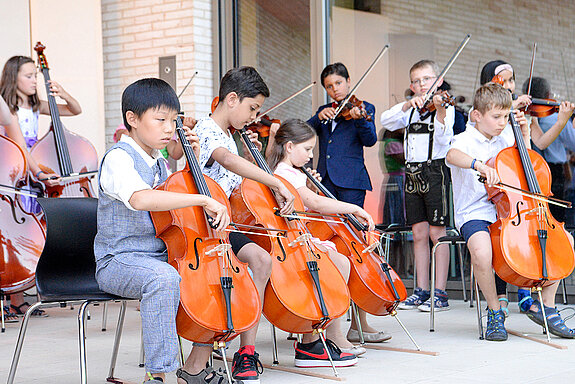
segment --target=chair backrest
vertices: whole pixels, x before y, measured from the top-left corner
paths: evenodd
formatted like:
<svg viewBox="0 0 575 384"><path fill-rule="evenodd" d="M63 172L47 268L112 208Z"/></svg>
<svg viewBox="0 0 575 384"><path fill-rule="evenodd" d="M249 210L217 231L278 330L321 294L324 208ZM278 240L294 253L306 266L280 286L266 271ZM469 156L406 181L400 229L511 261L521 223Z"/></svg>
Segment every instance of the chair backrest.
<svg viewBox="0 0 575 384"><path fill-rule="evenodd" d="M38 293L43 301L61 301L72 300L77 297L81 298L100 293L95 277L94 239L97 231L97 198L38 198L38 202L43 208L47 224L46 242L36 270L36 281Z"/></svg>

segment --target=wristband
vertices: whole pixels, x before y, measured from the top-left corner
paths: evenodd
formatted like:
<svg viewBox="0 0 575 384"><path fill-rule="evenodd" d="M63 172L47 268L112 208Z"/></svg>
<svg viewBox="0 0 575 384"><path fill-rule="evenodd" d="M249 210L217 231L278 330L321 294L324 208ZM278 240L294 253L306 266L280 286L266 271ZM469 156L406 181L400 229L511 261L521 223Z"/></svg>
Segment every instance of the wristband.
<svg viewBox="0 0 575 384"><path fill-rule="evenodd" d="M475 170L475 164L477 160L478 159L473 159L471 163L471 164L470 168L474 170Z"/></svg>
<svg viewBox="0 0 575 384"><path fill-rule="evenodd" d="M45 173L43 171L39 171L36 175L35 173L35 176L38 180L40 177L38 176L42 173Z"/></svg>

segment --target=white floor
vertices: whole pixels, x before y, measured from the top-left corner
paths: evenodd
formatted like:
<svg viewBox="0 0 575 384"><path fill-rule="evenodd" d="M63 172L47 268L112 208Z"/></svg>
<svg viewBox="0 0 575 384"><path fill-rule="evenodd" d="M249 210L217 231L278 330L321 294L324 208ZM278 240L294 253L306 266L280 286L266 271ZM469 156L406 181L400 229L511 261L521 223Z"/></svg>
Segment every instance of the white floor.
<svg viewBox="0 0 575 384"><path fill-rule="evenodd" d="M569 347L562 350L510 335L509 340L501 343L478 340L475 308L471 309L467 303L451 300L451 311L436 313L436 332L429 333L429 315L418 311L402 311L398 314L423 350L439 352L437 356L369 349L354 368L339 368L340 376L348 383L512 383L567 383L575 380L575 340L552 338L552 342ZM50 318L31 319L16 377L15 383L40 384L79 383L79 361L76 312L66 308L49 308ZM88 383L105 383L107 376L119 304L110 304L108 315L108 331L101 332L102 307L91 307L91 319L88 323ZM139 313L132 302L128 309L115 376L136 383L143 382L144 370L138 367L140 344ZM6 333L0 335L0 383L6 382L19 325L8 323ZM413 346L394 318L370 317L370 323L391 333L394 337L384 345L391 347L413 349ZM328 383L333 381L267 369L262 376L262 383ZM511 303L511 317L505 322L508 329L530 333L543 340L540 327L518 312L516 303ZM271 363L271 336L269 323L263 320L259 331L257 349L263 363ZM293 343L286 340L287 334L278 330L280 364L291 367L293 363ZM331 376L331 369L324 368L313 371ZM172 373L166 383L177 383ZM230 355L238 348L235 342L229 350ZM566 323L575 328L575 319ZM187 342L184 349L188 350L192 347Z"/></svg>

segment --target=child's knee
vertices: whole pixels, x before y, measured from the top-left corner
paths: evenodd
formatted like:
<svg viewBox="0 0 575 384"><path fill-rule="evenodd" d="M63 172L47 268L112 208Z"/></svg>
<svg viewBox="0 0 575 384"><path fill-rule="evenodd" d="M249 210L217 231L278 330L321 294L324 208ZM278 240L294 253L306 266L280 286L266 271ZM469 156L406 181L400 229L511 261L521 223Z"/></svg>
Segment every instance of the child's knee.
<svg viewBox="0 0 575 384"><path fill-rule="evenodd" d="M157 286L163 289L175 290L179 291L179 287L181 279L180 275L176 269L167 264L167 268L161 268L155 271L152 278L153 283Z"/></svg>
<svg viewBox="0 0 575 384"><path fill-rule="evenodd" d="M256 273L261 277L265 277L269 278L271 276L272 266L272 260L268 252L263 249L258 249L254 254L253 260L255 265L249 265L250 269L255 273Z"/></svg>

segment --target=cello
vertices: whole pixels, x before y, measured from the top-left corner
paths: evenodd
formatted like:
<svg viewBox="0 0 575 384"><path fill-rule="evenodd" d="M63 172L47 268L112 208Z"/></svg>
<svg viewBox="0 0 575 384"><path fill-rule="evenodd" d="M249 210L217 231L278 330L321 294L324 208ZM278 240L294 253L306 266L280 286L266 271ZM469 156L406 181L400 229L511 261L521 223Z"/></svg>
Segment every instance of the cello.
<svg viewBox="0 0 575 384"><path fill-rule="evenodd" d="M374 247L368 244L362 232L368 229L351 214L337 215L336 220L323 221L311 221L306 224L312 234L322 240L328 240L334 243L339 253L343 254L350 260L351 268L348 286L352 300L363 310L373 315L382 316L394 313L400 302L406 299L407 293L405 286L397 274L382 257L374 252ZM303 166L301 170L323 195L332 199L336 199L331 192L306 170Z"/></svg>
<svg viewBox="0 0 575 384"><path fill-rule="evenodd" d="M215 231L211 224L212 220L201 207L195 206L163 212L151 212L151 216L159 238L165 242L168 252L168 260L178 271L182 278L180 285L180 304L176 319L176 326L179 335L189 340L204 343L214 342L218 347L222 347L240 333L251 328L259 321L261 304L257 290L247 270L246 264L242 263L232 254L227 235ZM212 197L230 209L225 192L216 182L202 174L199 164L185 135L181 119L177 117L177 133L182 144L186 160L186 166L183 170L173 173L156 189L182 193L197 193ZM221 348L225 358L225 348Z"/></svg>
<svg viewBox="0 0 575 384"><path fill-rule="evenodd" d="M27 173L27 165L25 153L16 142L0 134L0 284L0 290L5 294L21 292L35 285L35 272L37 264L45 244L45 233L42 226L34 214L28 213L21 208L20 201L15 198L17 194L30 195L19 191L19 186L24 185Z"/></svg>
<svg viewBox="0 0 575 384"><path fill-rule="evenodd" d="M233 191L230 197L233 221L237 223L280 229L284 232L285 237L266 238L262 237L252 238L256 243L269 252L272 258L272 272L264 293L263 313L272 324L287 332L296 333L308 333L317 332L326 349L324 330L332 320L344 314L349 306L349 292L344 278L328 256L310 241L311 235L306 229L304 220L290 216L286 218L279 214L278 204L272 191L264 185L249 179L244 179L240 186ZM273 173L261 154L250 140L244 127L240 132L242 139L259 167L271 175ZM278 177L296 198L293 206L298 210L303 210L303 204L295 188L281 177Z"/></svg>
<svg viewBox="0 0 575 384"><path fill-rule="evenodd" d="M39 41L34 48L38 55L39 65L44 77L49 108L52 122L48 133L39 140L31 149L31 153L37 161L40 169L46 173L58 173L63 179L59 185L45 188L47 197L96 197L89 176L97 173L98 161L96 150L90 142L84 138L65 129L60 119L60 115L56 101L50 90L50 78L48 64L44 52L45 47Z"/></svg>

